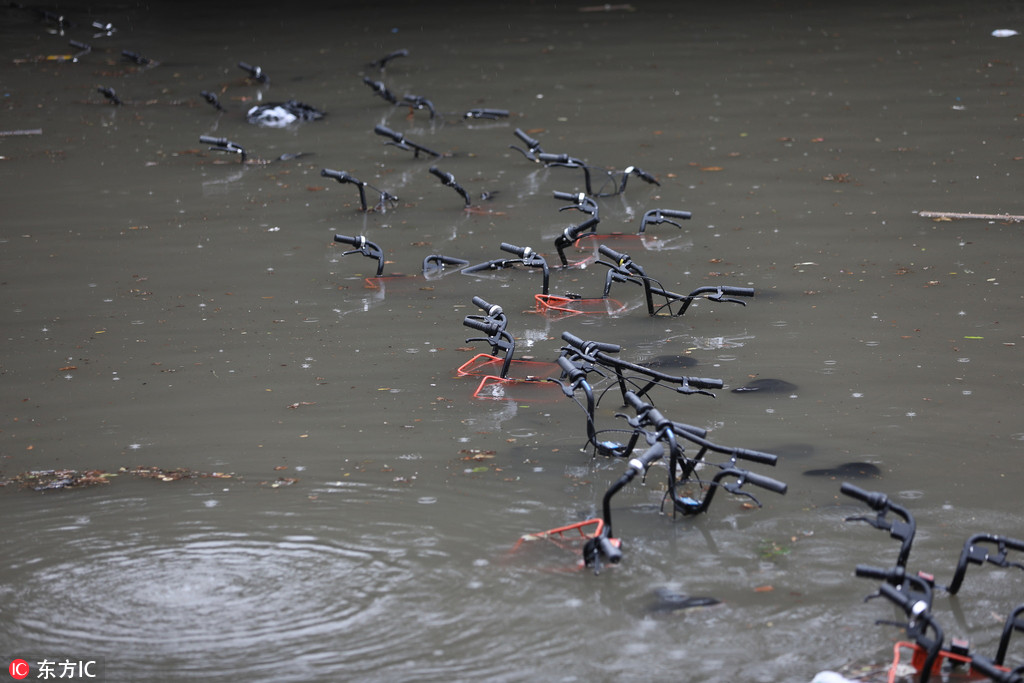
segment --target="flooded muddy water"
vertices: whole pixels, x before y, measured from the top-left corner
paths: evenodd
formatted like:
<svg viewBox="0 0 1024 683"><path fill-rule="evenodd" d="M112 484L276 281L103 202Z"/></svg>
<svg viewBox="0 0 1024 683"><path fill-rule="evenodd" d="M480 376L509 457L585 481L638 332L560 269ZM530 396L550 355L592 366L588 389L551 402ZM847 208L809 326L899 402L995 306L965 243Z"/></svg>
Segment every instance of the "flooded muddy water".
<svg viewBox="0 0 1024 683"><path fill-rule="evenodd" d="M991 216L1024 214L1016 176L1022 161L1021 36L995 37L997 29L1024 29L1024 12L1016 3L783 3L737 7L643 1L630 4L311 3L289 12L265 3L236 10L196 3L86 5L0 9L0 157L4 199L0 227L3 419L0 429L0 654L9 660L97 662L106 681L563 680L810 681L821 669L881 681L902 630L874 624L900 615L882 600L863 601L879 584L853 576L856 564L893 566L899 543L848 516L875 514L839 489L845 479L911 510L919 526L909 565L948 583L965 538L977 532L1021 538L1024 431L1020 408L1024 291L1021 222ZM714 397L652 389L649 397L669 419L705 428L713 442L780 454L777 466L748 466L789 485L785 495L748 487L764 506L723 491L704 514L682 517L661 509L668 476L662 462L618 493L612 507L623 560L599 573L577 567L582 539L567 550L546 542L516 544L522 536L600 516L602 497L627 464L589 452L585 414L552 383L490 387L456 369L490 347L462 319L481 314L473 296L503 307L518 361L553 364L564 334L621 345L620 358L671 373L722 380ZM594 255L599 242L628 255L665 289L754 288L743 306L700 298L682 316L648 315L641 288L614 282L601 310L581 316L537 313L542 268L422 271L424 258L439 254L475 264L514 258L503 242L545 255L551 294L601 298L608 266L559 267L556 238L589 217L553 194L586 192L581 165L537 164L517 130L548 154L566 154L591 170L602 236L565 249L572 262ZM937 590L932 610L944 629L991 656L1007 613L1024 600L1020 569L975 566L956 597ZM250 107L294 100L326 113L323 119L270 128L246 121ZM595 427L628 430L618 390L604 379ZM672 223L640 224L651 209L692 212ZM387 102L374 83L433 110ZM509 117L465 116L474 109L508 110ZM358 254L360 235L382 251ZM921 211L990 216L934 218Z"/></svg>

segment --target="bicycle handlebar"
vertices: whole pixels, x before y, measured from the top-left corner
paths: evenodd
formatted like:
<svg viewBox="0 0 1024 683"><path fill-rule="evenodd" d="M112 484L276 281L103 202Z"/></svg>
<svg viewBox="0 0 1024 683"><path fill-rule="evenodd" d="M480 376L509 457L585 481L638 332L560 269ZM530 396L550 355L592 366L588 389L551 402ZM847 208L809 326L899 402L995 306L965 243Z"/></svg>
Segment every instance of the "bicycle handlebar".
<svg viewBox="0 0 1024 683"><path fill-rule="evenodd" d="M503 109L483 108L473 108L464 113L464 118L468 119L472 118L481 119L496 119L509 117L511 111Z"/></svg>
<svg viewBox="0 0 1024 683"><path fill-rule="evenodd" d="M684 423L673 421L673 428L676 434L685 438L689 438L695 436L703 439L707 434L707 430L696 426Z"/></svg>
<svg viewBox="0 0 1024 683"><path fill-rule="evenodd" d="M485 312L489 317L496 317L502 314L503 310L501 306L490 303L478 296L473 296L471 300L473 304Z"/></svg>
<svg viewBox="0 0 1024 683"><path fill-rule="evenodd" d="M529 246L523 247L518 246L508 243L503 242L499 245L501 250L515 255L523 259L527 258L534 253L532 249Z"/></svg>
<svg viewBox="0 0 1024 683"><path fill-rule="evenodd" d="M515 128L513 132L515 136L521 140L529 149L533 150L539 147L539 141L530 137L523 131L519 128Z"/></svg>
<svg viewBox="0 0 1024 683"><path fill-rule="evenodd" d="M999 535L981 533L970 536L965 542L958 561L954 576L947 590L951 594L957 594L963 582L969 563L981 565L987 562L1003 567L1014 566L1024 569L1024 565L1017 563L1012 563L1007 560L1007 549L1024 551L1024 541ZM980 543L991 543L996 545L996 552L992 553Z"/></svg>
<svg viewBox="0 0 1024 683"><path fill-rule="evenodd" d="M250 65L244 62L238 62L238 67L248 72L253 79L260 82L266 83L270 80L261 68L262 67Z"/></svg>
<svg viewBox="0 0 1024 683"><path fill-rule="evenodd" d="M227 138L221 137L215 137L202 135L198 138L201 143L213 145L218 146L226 146L231 143Z"/></svg>
<svg viewBox="0 0 1024 683"><path fill-rule="evenodd" d="M574 226L567 227L563 232L563 236L568 244L571 244L576 241L583 232L594 228L600 223L600 219L596 217L592 217L581 223Z"/></svg>
<svg viewBox="0 0 1024 683"><path fill-rule="evenodd" d="M773 466L777 464L778 456L770 453L741 448L733 448L733 452L736 458Z"/></svg>
<svg viewBox="0 0 1024 683"><path fill-rule="evenodd" d="M584 165L582 161L563 153L559 154L540 152L536 154L537 159L547 164L560 164L570 166L576 166L583 167Z"/></svg>
<svg viewBox="0 0 1024 683"><path fill-rule="evenodd" d="M338 234L334 235L334 241L340 243L348 244L354 247L359 248L366 244L365 236L349 236Z"/></svg>
<svg viewBox="0 0 1024 683"><path fill-rule="evenodd" d="M629 255L615 250L605 244L601 244L598 249L599 253L607 257L620 264L629 261L630 259Z"/></svg>
<svg viewBox="0 0 1024 683"><path fill-rule="evenodd" d="M496 321L466 316L463 321L463 325L483 332L491 336L499 331L499 325Z"/></svg>
<svg viewBox="0 0 1024 683"><path fill-rule="evenodd" d="M440 179L444 184L450 184L455 183L454 175L449 172L441 171L437 166L431 166L428 170L430 173Z"/></svg>
<svg viewBox="0 0 1024 683"><path fill-rule="evenodd" d="M715 378L683 377L689 387L696 387L702 389L720 389L724 387L724 380ZM683 390L687 387L680 387L676 390Z"/></svg>
<svg viewBox="0 0 1024 683"><path fill-rule="evenodd" d="M901 580L905 575L905 571L900 567L895 567L891 569L886 569L864 564L857 564L855 568L855 576L863 578L870 578L888 582L891 580Z"/></svg>
<svg viewBox="0 0 1024 683"><path fill-rule="evenodd" d="M321 176L335 179L341 183L352 182L357 182L353 177L346 172L326 168L321 170Z"/></svg>
<svg viewBox="0 0 1024 683"><path fill-rule="evenodd" d="M398 143L403 142L403 137L402 135L383 125L377 124L374 129L375 133L389 138Z"/></svg>
<svg viewBox="0 0 1024 683"><path fill-rule="evenodd" d="M664 456L664 447L661 442L657 442L639 456L630 460L629 467L637 473L643 473L655 462Z"/></svg>
<svg viewBox="0 0 1024 683"><path fill-rule="evenodd" d="M619 345L610 343L593 341L585 341L569 332L565 331L560 336L565 342L584 353L587 354L595 350L611 353L617 353L622 350Z"/></svg>
<svg viewBox="0 0 1024 683"><path fill-rule="evenodd" d="M755 292L754 288L748 287L724 286L720 286L715 288L723 294L726 294L736 296L754 296Z"/></svg>
<svg viewBox="0 0 1024 683"><path fill-rule="evenodd" d="M889 501L886 495L878 492L870 492L860 488L853 484L848 482L843 482L840 488L840 492L850 497L860 500L874 510L879 511L889 506Z"/></svg>
<svg viewBox="0 0 1024 683"><path fill-rule="evenodd" d="M1005 671L1001 669L992 661L980 655L972 655L971 660L971 667L997 683L1024 683L1024 676L1014 671Z"/></svg>
<svg viewBox="0 0 1024 683"><path fill-rule="evenodd" d="M752 484L761 488L781 494L785 494L788 489L788 485L784 482L779 481L770 477L752 472L744 470L742 477L745 482Z"/></svg>

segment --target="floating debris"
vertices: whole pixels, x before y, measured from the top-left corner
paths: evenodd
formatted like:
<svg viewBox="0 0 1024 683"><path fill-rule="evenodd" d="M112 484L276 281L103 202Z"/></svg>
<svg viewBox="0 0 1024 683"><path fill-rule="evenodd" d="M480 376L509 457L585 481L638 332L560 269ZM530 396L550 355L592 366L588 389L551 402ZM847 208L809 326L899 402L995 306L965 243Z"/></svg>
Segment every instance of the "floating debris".
<svg viewBox="0 0 1024 683"><path fill-rule="evenodd" d="M269 103L252 107L247 113L247 120L251 123L264 127L277 128L282 128L298 121L311 121L318 120L324 117L324 113L309 105L295 100L290 100L283 103Z"/></svg>
<svg viewBox="0 0 1024 683"><path fill-rule="evenodd" d="M781 379L763 378L758 378L740 387L731 390L734 393L750 393L754 392L778 394L789 393L795 392L798 389L796 385Z"/></svg>
<svg viewBox="0 0 1024 683"><path fill-rule="evenodd" d="M137 466L130 468L122 466L116 474L97 469L85 470L63 469L27 471L9 478L0 478L0 486L16 485L20 488L38 491L47 491L74 488L83 488L95 485L109 484L111 478L121 475L128 475L141 478L156 479L166 482L197 478L233 478L234 474L219 472L199 472L185 468L167 469L156 467Z"/></svg>
<svg viewBox="0 0 1024 683"><path fill-rule="evenodd" d="M858 479L881 478L882 474L881 469L877 466L871 463L863 462L848 462L834 467L808 470L803 472L804 476L826 477L837 479Z"/></svg>
<svg viewBox="0 0 1024 683"><path fill-rule="evenodd" d="M77 488L100 484L109 484L108 477L115 476L99 470L78 471L69 469L61 469L57 470L41 470L25 472L10 479L0 480L0 485L18 484L20 488L24 488L39 491L55 490L67 488Z"/></svg>
<svg viewBox="0 0 1024 683"><path fill-rule="evenodd" d="M711 597L698 597L681 594L664 587L660 587L654 590L654 599L647 607L648 612L654 614L662 614L695 607L710 606L720 604L721 600Z"/></svg>

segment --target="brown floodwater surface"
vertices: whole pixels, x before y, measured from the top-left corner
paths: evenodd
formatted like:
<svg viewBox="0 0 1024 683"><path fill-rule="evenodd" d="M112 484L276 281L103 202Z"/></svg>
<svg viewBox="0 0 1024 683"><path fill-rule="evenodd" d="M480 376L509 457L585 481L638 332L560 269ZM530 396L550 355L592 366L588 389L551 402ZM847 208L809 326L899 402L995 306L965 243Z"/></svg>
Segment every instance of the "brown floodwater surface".
<svg viewBox="0 0 1024 683"><path fill-rule="evenodd" d="M551 3L262 3L234 9L203 3L70 4L62 24L29 8L0 7L0 326L0 482L0 654L10 660L98 660L110 681L563 680L809 681L824 668L881 681L901 630L874 623L899 615L883 601L862 602L878 582L853 577L856 564L893 566L899 543L849 516L875 514L839 490L844 477L911 510L919 528L908 566L948 583L964 540L975 532L1023 538L1024 423L1021 412L1024 281L1021 222L988 218L929 219L918 212L1024 215L1017 175L1023 158L1020 36L994 37L995 29L1024 29L1024 10L1015 2L704 5L639 1L628 6ZM474 398L480 379L455 370L490 346L462 322L477 296L503 307L519 360L553 363L565 333L621 345L620 358L674 373L722 380L714 398L653 389L649 397L668 418L702 427L719 444L779 453L777 467L748 466L789 485L785 495L748 487L763 504L720 491L706 514L686 518L661 511L667 469L659 463L616 496L612 507L623 560L597 574L576 568L582 544L516 543L522 535L594 518L626 462L590 455L584 413L553 384L501 387ZM601 297L607 266L559 268L555 238L589 218L552 194L586 191L582 169L531 162L517 128L548 152L581 159L593 172L592 194L614 192L607 171L639 167L659 184L631 175L623 192L598 198L599 233L673 293L720 285L755 289L745 306L699 299L683 316L648 316L641 288L616 282L602 315L539 315L540 267L422 274L423 258L439 253L475 264L513 257L500 244L528 246L547 257L551 293ZM992 657L1006 614L1024 601L1024 574L990 565L973 568L956 598L937 589L933 613L945 630ZM326 112L324 118L272 129L247 122L250 107L291 99ZM628 429L617 387L602 379L597 429ZM430 101L436 112L388 103L363 78ZM378 267L335 234L379 244L386 279L369 284ZM357 186L320 175L327 168L362 180L371 209L384 191L397 198L363 213ZM689 211L693 218L649 225L635 237L650 209ZM380 125L442 157L390 144ZM598 239L566 249L571 261L593 255ZM465 118L475 108L508 109L509 118ZM213 149L199 137L225 138L246 153ZM261 67L270 82L254 81L238 62ZM473 205L440 179L449 172ZM202 91L216 94L224 112L203 100ZM383 69L369 63L402 49Z"/></svg>

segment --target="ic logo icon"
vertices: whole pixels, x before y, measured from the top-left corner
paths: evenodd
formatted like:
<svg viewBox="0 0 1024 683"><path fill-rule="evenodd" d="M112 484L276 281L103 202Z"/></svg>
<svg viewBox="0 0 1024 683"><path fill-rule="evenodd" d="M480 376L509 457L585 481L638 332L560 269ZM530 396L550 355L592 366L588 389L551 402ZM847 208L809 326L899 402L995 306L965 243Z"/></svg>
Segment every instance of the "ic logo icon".
<svg viewBox="0 0 1024 683"><path fill-rule="evenodd" d="M19 680L24 679L30 674L30 668L28 662L22 659L14 659L9 665L9 672L12 677Z"/></svg>

